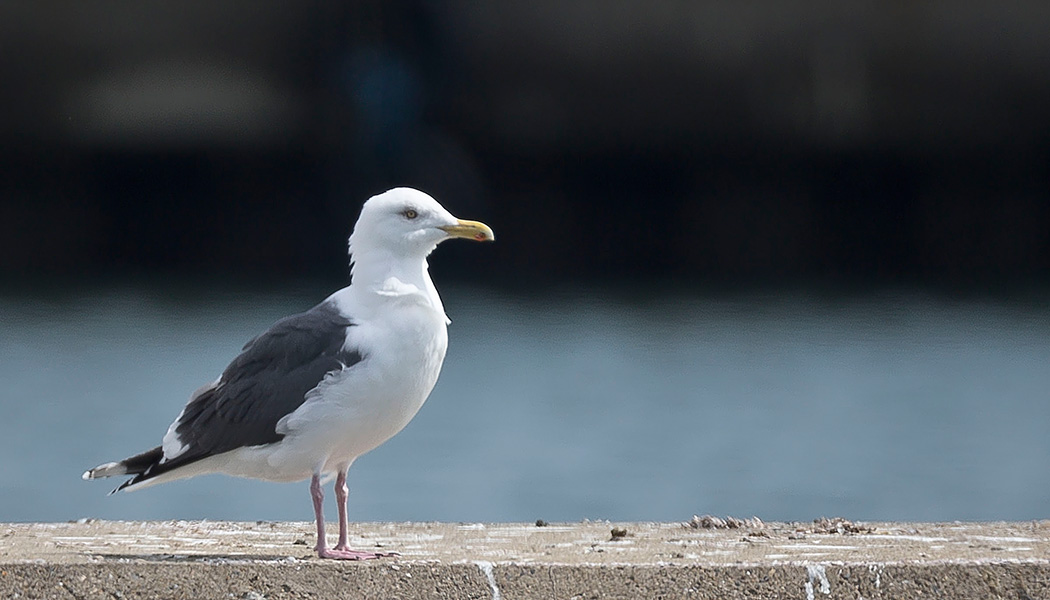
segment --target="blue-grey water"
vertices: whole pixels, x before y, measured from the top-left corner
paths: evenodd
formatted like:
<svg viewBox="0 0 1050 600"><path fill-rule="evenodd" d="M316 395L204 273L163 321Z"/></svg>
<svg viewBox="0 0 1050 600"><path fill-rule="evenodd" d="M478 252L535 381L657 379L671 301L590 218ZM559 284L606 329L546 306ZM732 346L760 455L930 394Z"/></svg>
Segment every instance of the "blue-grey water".
<svg viewBox="0 0 1050 600"><path fill-rule="evenodd" d="M470 288L442 286L452 339L442 375L427 404L403 433L356 463L350 473L352 519L360 520L525 521L544 519L683 520L702 512L795 521L833 514L864 520L1032 519L1050 517L1050 309L1045 301L953 300L910 291L838 296L796 292L717 295L666 290L578 290L523 297ZM192 391L215 377L246 341L281 316L306 309L330 291L303 287L284 292L197 288L115 286L95 291L0 295L0 521L106 519L311 519L307 484L274 484L212 475L107 497L119 480L83 482L83 469L155 446Z"/></svg>

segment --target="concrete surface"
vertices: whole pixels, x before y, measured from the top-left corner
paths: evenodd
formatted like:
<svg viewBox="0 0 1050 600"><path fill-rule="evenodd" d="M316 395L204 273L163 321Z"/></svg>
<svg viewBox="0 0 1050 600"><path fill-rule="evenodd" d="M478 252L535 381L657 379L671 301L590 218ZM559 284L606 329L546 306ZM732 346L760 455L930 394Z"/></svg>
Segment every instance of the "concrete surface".
<svg viewBox="0 0 1050 600"><path fill-rule="evenodd" d="M399 557L356 563L325 561L314 558L312 523L148 522L0 523L0 598L236 598L249 600L295 598L609 598L1050 598L1050 521L1015 523L853 523L839 520L789 524L698 518L688 523L459 524L431 523L374 523L353 525L353 547L399 551Z"/></svg>

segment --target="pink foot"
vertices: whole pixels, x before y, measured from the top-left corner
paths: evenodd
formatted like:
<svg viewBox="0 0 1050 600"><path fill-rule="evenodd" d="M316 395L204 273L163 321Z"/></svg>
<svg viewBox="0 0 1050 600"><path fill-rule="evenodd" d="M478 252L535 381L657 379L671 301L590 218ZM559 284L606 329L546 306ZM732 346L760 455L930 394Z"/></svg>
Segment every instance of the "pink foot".
<svg viewBox="0 0 1050 600"><path fill-rule="evenodd" d="M332 548L323 548L317 550L318 556L323 559L350 560L354 561L361 560L368 560L394 556L398 556L398 554L393 552L376 552L358 551L347 548L342 548L338 547Z"/></svg>

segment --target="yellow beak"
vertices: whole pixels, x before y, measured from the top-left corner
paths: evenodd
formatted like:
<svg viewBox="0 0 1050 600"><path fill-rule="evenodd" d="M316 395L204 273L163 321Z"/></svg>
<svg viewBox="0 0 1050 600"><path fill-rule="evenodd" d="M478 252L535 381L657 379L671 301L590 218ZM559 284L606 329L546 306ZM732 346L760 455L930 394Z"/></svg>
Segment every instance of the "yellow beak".
<svg viewBox="0 0 1050 600"><path fill-rule="evenodd" d="M494 241L495 237L491 228L483 223L476 221L462 220L458 220L457 225L443 226L439 227L454 238L460 238L469 239L477 241Z"/></svg>

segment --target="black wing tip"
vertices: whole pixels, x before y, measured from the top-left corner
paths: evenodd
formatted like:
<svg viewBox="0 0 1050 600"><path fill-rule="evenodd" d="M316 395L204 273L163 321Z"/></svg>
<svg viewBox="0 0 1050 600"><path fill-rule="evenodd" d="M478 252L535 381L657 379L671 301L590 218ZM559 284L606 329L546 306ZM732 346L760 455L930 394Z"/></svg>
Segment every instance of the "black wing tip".
<svg viewBox="0 0 1050 600"><path fill-rule="evenodd" d="M118 462L106 463L84 472L81 477L85 480L92 480L121 475L135 475L130 479L108 493L111 495L130 486L151 478L155 475L155 468L163 458L162 446L158 446L139 454Z"/></svg>
<svg viewBox="0 0 1050 600"><path fill-rule="evenodd" d="M148 475L142 474L128 480L124 482L117 487L110 491L107 495L111 496L123 490L128 487L140 482L144 481L150 478Z"/></svg>

